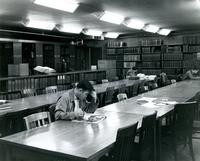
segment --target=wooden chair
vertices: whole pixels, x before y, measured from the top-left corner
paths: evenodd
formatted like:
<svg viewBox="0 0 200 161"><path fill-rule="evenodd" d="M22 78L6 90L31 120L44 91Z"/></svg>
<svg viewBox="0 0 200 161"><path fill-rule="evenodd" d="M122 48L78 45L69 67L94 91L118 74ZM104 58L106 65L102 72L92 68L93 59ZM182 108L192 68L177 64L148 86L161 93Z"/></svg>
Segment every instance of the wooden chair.
<svg viewBox="0 0 200 161"><path fill-rule="evenodd" d="M51 105L50 105L48 109L50 114L51 120L53 123L55 120L55 113L56 103L55 103Z"/></svg>
<svg viewBox="0 0 200 161"><path fill-rule="evenodd" d="M197 108L193 109L196 111L194 111L194 115L193 130L193 139L200 139L200 137L198 136L200 133L200 92L197 92L195 96L192 100L197 102L198 106L197 104Z"/></svg>
<svg viewBox="0 0 200 161"><path fill-rule="evenodd" d="M157 112L154 112L154 113L143 117L142 124L142 125L139 131L139 137L140 138L136 137L135 142L134 151L131 153L133 154L132 157L133 160L143 161L147 161L155 159L156 156L155 155L156 148L155 144L156 134L155 130L156 128L156 120Z"/></svg>
<svg viewBox="0 0 200 161"><path fill-rule="evenodd" d="M135 84L129 88L129 97L132 97L138 95L138 92L139 84Z"/></svg>
<svg viewBox="0 0 200 161"><path fill-rule="evenodd" d="M125 93L119 93L117 96L117 98L119 102L124 100L128 99L127 94Z"/></svg>
<svg viewBox="0 0 200 161"><path fill-rule="evenodd" d="M35 89L26 89L22 90L22 97L36 96L37 94Z"/></svg>
<svg viewBox="0 0 200 161"><path fill-rule="evenodd" d="M189 102L176 104L174 109L172 123L170 128L169 126L167 130L166 128L163 135L163 139L165 137L170 138L174 155L175 160L177 160L177 153L176 148L177 150L177 145L183 144L184 146L187 145L189 146L190 154L192 158L192 161L195 161L193 149L192 140L192 134L194 115L195 108L197 108L197 102L195 101L193 102Z"/></svg>
<svg viewBox="0 0 200 161"><path fill-rule="evenodd" d="M146 82L143 82L139 84L138 94L139 92L139 94L144 93L149 91L149 87Z"/></svg>
<svg viewBox="0 0 200 161"><path fill-rule="evenodd" d="M105 97L105 105L111 104L113 101L114 90L114 86L112 87L108 87L106 88Z"/></svg>
<svg viewBox="0 0 200 161"><path fill-rule="evenodd" d="M40 127L48 123L51 123L50 113L48 112L42 112L38 113L32 114L23 118L25 121L26 126L27 130L37 127Z"/></svg>
<svg viewBox="0 0 200 161"><path fill-rule="evenodd" d="M57 86L50 86L45 88L46 94L55 93L59 90L58 89Z"/></svg>
<svg viewBox="0 0 200 161"><path fill-rule="evenodd" d="M134 139L136 134L137 128L138 123L134 123L136 124L131 125L121 128L118 129L117 134L116 140L113 148L110 152L108 156L106 157L107 156L102 157L99 161L131 161L132 153L132 149L134 145Z"/></svg>
<svg viewBox="0 0 200 161"><path fill-rule="evenodd" d="M121 84L119 87L119 91L118 89L119 92L117 93L126 93L126 84Z"/></svg>

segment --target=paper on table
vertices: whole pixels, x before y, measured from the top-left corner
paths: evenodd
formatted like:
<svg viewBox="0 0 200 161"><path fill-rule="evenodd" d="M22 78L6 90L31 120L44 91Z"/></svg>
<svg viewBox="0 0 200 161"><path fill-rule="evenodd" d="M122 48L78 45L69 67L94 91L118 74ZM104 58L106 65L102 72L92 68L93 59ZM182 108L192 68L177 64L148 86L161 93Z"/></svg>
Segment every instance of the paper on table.
<svg viewBox="0 0 200 161"><path fill-rule="evenodd" d="M143 97L136 100L140 101L143 100L150 102L151 102L157 99L158 98L147 97Z"/></svg>
<svg viewBox="0 0 200 161"><path fill-rule="evenodd" d="M149 102L141 105L148 108L157 108L162 107L158 105L153 102Z"/></svg>

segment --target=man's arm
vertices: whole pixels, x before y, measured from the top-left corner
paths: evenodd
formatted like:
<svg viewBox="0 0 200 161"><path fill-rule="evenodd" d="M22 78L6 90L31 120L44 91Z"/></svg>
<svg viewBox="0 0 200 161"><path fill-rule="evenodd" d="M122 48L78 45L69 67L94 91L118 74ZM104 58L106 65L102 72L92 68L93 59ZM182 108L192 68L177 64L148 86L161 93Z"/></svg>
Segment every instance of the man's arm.
<svg viewBox="0 0 200 161"><path fill-rule="evenodd" d="M200 77L196 76L198 77L192 76L194 75L190 72L192 71L188 72L188 77L192 80L199 80L200 78Z"/></svg>

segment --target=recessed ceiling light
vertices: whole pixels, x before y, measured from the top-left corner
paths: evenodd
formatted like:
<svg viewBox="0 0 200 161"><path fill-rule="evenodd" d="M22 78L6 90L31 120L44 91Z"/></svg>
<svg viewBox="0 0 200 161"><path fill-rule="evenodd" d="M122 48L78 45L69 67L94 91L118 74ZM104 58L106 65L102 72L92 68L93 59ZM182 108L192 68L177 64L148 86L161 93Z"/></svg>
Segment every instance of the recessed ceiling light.
<svg viewBox="0 0 200 161"><path fill-rule="evenodd" d="M78 3L71 0L35 0L34 3L40 5L47 7L56 9L72 13L76 10L79 5Z"/></svg>
<svg viewBox="0 0 200 161"><path fill-rule="evenodd" d="M166 29L160 29L157 33L161 35L163 35L167 36L171 31L172 30Z"/></svg>
<svg viewBox="0 0 200 161"><path fill-rule="evenodd" d="M84 34L92 36L101 36L102 35L102 31L96 30L89 29L85 30Z"/></svg>
<svg viewBox="0 0 200 161"><path fill-rule="evenodd" d="M124 24L128 27L136 29L140 29L139 30L143 28L145 24L141 21L139 20L130 19L126 21L125 22Z"/></svg>
<svg viewBox="0 0 200 161"><path fill-rule="evenodd" d="M108 32L104 34L105 37L110 38L117 38L119 35L119 33L113 32Z"/></svg>
<svg viewBox="0 0 200 161"><path fill-rule="evenodd" d="M79 34L82 30L82 28L74 25L64 25L60 27L59 31L64 32L70 33L74 33Z"/></svg>
<svg viewBox="0 0 200 161"><path fill-rule="evenodd" d="M143 29L148 32L156 33L159 29L160 28L154 25L146 25Z"/></svg>
<svg viewBox="0 0 200 161"><path fill-rule="evenodd" d="M104 11L103 15L100 17L100 20L105 21L111 23L117 24L121 24L123 22L124 18L123 16L107 11Z"/></svg>
<svg viewBox="0 0 200 161"><path fill-rule="evenodd" d="M27 20L25 24L24 24L26 27L35 28L48 30L52 30L55 26L56 25L52 22L45 21L33 20Z"/></svg>

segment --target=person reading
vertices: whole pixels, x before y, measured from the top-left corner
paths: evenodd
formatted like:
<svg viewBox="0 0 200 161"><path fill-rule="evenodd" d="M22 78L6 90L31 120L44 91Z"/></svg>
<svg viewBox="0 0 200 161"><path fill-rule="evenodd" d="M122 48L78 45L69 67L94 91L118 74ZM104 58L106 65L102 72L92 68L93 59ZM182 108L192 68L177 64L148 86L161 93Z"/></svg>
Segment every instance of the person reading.
<svg viewBox="0 0 200 161"><path fill-rule="evenodd" d="M87 81L83 80L84 81L80 81L73 89L69 90L65 93L63 95L57 102L55 109L55 119L58 120L66 120L83 119L85 113L93 113L95 112L97 108L99 103L96 92L95 91L92 85Z"/></svg>

